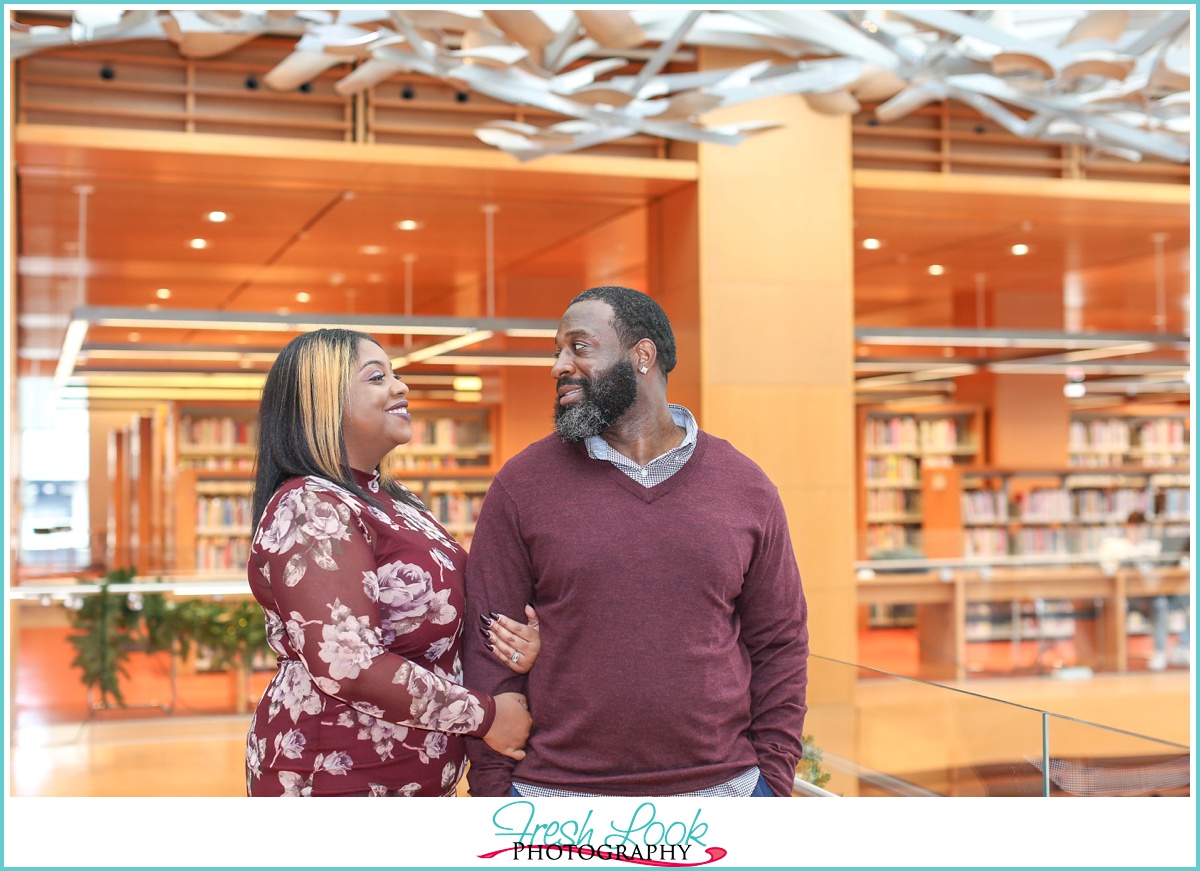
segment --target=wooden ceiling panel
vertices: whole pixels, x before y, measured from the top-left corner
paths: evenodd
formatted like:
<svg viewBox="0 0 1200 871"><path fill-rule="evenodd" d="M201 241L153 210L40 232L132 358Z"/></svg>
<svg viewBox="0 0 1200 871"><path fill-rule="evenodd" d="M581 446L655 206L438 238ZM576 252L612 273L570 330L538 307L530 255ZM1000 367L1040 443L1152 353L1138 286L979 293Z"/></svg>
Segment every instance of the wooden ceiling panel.
<svg viewBox="0 0 1200 871"><path fill-rule="evenodd" d="M1009 179L994 192L974 178L975 191L965 189L966 181L952 176L899 178L897 173L859 173L855 199L855 275L857 316L860 324L906 326L949 326L966 318L975 326L975 307L954 304L979 295L990 309L997 295L1034 293L1063 297L1064 312L1069 298L1083 301L1082 323L1089 329L1128 332L1150 332L1158 330L1156 246L1161 239L1168 329L1183 330L1190 284L1189 209L1185 195L1166 186ZM869 251L860 244L867 238L879 239L882 247ZM1017 243L1029 246L1023 257L1012 254ZM929 267L935 264L945 271L931 276ZM990 327L1014 326L992 320Z"/></svg>

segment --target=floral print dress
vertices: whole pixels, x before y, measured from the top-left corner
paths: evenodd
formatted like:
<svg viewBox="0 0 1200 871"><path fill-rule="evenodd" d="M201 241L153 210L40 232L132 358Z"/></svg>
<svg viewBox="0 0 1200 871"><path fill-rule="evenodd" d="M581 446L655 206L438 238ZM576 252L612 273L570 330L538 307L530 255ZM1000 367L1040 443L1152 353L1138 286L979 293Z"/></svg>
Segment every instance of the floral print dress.
<svg viewBox="0 0 1200 871"><path fill-rule="evenodd" d="M393 499L379 487L378 474L355 473L357 481L386 508L377 508L327 480L311 476L287 481L270 500L254 536L247 568L251 589L264 610L269 643L278 656L278 671L263 694L251 721L246 750L247 792L251 796L362 795L438 796L452 794L465 766L464 736L486 735L496 714L493 698L463 688L461 658L465 553L428 512Z"/></svg>

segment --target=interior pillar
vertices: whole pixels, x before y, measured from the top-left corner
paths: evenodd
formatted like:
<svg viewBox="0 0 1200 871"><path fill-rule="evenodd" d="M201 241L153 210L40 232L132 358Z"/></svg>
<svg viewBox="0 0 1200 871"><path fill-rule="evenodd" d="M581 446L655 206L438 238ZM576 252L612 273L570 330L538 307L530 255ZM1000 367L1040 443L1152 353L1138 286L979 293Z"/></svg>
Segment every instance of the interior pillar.
<svg viewBox="0 0 1200 871"><path fill-rule="evenodd" d="M701 427L727 440L760 465L778 487L785 506L808 601L812 653L848 662L857 661L856 615L854 477L853 199L850 118L814 113L801 96L784 96L709 113L704 119L712 125L767 119L784 125L732 147L704 143L698 148L699 334ZM852 716L856 670L813 659L809 673L809 703ZM815 741L828 752L852 754L853 725L848 719L839 725L824 724ZM758 59L744 52L701 47L697 52L700 69L731 68ZM807 731L817 731L812 714Z"/></svg>

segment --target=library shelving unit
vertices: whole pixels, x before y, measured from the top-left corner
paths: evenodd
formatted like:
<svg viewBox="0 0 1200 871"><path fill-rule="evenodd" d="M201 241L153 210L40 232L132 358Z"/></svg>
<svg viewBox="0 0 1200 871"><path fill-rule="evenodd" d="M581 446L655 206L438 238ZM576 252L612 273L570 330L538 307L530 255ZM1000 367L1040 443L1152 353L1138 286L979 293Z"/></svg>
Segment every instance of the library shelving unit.
<svg viewBox="0 0 1200 871"><path fill-rule="evenodd" d="M215 575L243 573L251 537L251 500L256 433L254 405L222 407L177 407L173 456L173 470L176 494L174 515L175 569L180 572ZM493 419L489 406L463 407L450 404L413 410L413 440L387 457L388 471L421 498L436 518L462 544L468 547L475 521L494 472Z"/></svg>
<svg viewBox="0 0 1200 871"><path fill-rule="evenodd" d="M1127 519L1136 511L1144 515L1142 534L1155 539L1186 538L1189 532L1191 492L1188 471L1179 467L1168 469L1140 468L1117 469L1112 467L1091 469L1023 470L976 469L963 482L962 505L966 557L1042 556L1049 555L1097 556L1103 538L1125 535Z"/></svg>
<svg viewBox="0 0 1200 871"><path fill-rule="evenodd" d="M478 512L495 471L494 418L488 406L468 407L449 405L444 407L427 407L413 412L413 438L409 444L396 449L387 459L388 471L418 495L441 525L464 547L469 546Z"/></svg>
<svg viewBox="0 0 1200 871"><path fill-rule="evenodd" d="M212 469L195 467L180 470L177 475L176 542L176 567L179 572L214 574L244 573L251 535L250 520L251 513L252 473L249 469Z"/></svg>
<svg viewBox="0 0 1200 871"><path fill-rule="evenodd" d="M927 408L897 410L881 406L861 408L859 416L859 444L861 449L859 519L863 556L870 558L887 553L910 552L927 556L952 555L939 552L957 547L960 525L956 483L963 469L973 467L981 460L982 410L976 406L946 405Z"/></svg>
<svg viewBox="0 0 1200 871"><path fill-rule="evenodd" d="M175 496L173 516L174 570L181 573L243 574L250 540L250 499L257 434L257 405L249 402L212 405L178 402L172 407L168 427L167 475L173 479Z"/></svg>
<svg viewBox="0 0 1200 871"><path fill-rule="evenodd" d="M1171 410L1157 412L1135 409L1118 413L1114 411L1072 414L1069 427L1070 466L1082 468L1117 468L1140 467L1165 468L1188 467L1190 463L1190 429L1189 418L1185 411Z"/></svg>

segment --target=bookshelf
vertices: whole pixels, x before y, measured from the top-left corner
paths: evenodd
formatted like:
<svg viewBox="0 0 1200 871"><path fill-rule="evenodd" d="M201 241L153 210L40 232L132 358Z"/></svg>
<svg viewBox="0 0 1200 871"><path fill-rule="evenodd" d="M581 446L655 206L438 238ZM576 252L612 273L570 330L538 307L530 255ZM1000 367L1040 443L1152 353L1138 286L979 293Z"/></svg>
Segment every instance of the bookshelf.
<svg viewBox="0 0 1200 871"><path fill-rule="evenodd" d="M248 469L214 469L194 467L179 470L177 480L176 523L176 570L182 573L244 573L251 537L250 519L253 482L252 471Z"/></svg>
<svg viewBox="0 0 1200 871"><path fill-rule="evenodd" d="M1189 534L1191 490L1188 472L1181 470L1145 469L1130 471L1073 468L1054 471L978 469L964 479L962 497L966 557L1067 555L1096 556L1103 538L1124 536L1126 519L1135 511L1144 514L1143 535L1153 539L1183 538Z"/></svg>
<svg viewBox="0 0 1200 871"><path fill-rule="evenodd" d="M256 442L256 408L252 405L218 407L176 406L173 446L173 462L176 498L174 514L175 570L184 573L239 573L244 571L251 537L251 500ZM494 472L493 416L490 407L461 408L448 404L413 411L413 439L384 458L387 471L417 494L435 517L464 547L468 547L478 513Z"/></svg>
<svg viewBox="0 0 1200 871"><path fill-rule="evenodd" d="M1155 414L1134 410L1120 414L1113 412L1087 414L1073 413L1069 426L1069 453L1071 466L1082 468L1187 468L1190 464L1190 426L1187 414L1177 411Z"/></svg>
<svg viewBox="0 0 1200 871"><path fill-rule="evenodd" d="M859 525L861 536L860 550L868 559L885 553L908 552L923 556L950 555L940 552L957 546L961 524L955 499L943 499L943 494L954 492L960 470L974 466L981 458L982 410L973 406L942 406L902 411L881 406L861 409L859 417L859 443L861 447Z"/></svg>

